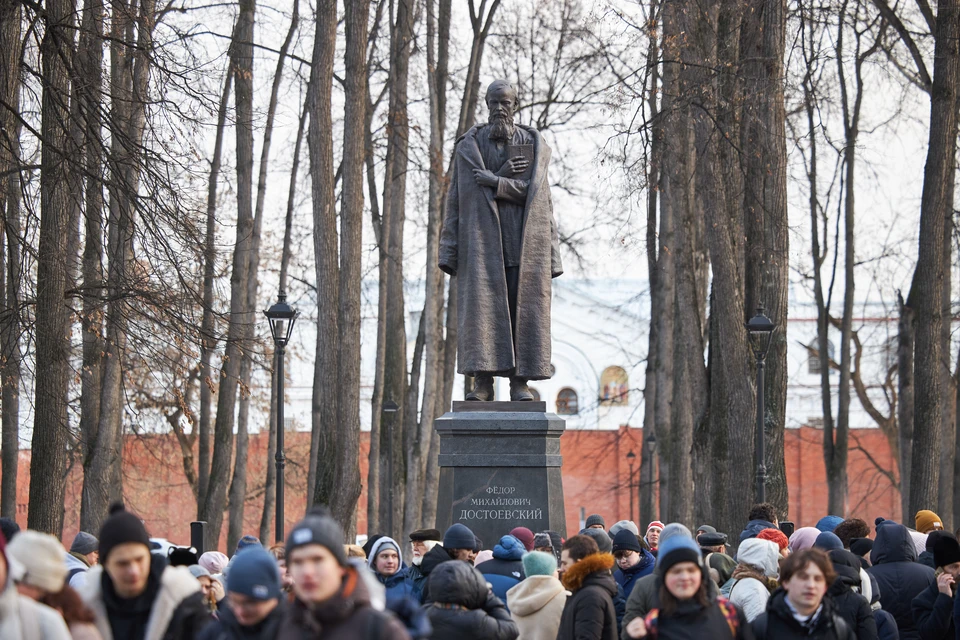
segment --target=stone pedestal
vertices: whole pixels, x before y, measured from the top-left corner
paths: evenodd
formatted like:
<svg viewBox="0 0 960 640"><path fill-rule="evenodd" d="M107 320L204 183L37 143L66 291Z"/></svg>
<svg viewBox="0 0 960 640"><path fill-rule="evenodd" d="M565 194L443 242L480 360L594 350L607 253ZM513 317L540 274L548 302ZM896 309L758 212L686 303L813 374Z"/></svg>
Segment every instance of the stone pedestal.
<svg viewBox="0 0 960 640"><path fill-rule="evenodd" d="M483 541L484 547L491 550L499 538L517 526L525 526L535 533L551 529L566 538L563 492L561 478L560 438L566 426L562 418L546 411L545 402L454 402L453 411L440 417L435 423L440 439L439 461L440 475L437 516L437 525L441 532L456 521L467 526Z"/></svg>

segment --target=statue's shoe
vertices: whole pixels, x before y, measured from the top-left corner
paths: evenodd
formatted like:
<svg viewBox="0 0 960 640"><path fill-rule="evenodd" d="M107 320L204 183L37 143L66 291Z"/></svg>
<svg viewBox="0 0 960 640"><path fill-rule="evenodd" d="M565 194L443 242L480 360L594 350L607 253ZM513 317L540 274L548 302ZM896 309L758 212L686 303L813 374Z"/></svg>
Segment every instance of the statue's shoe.
<svg viewBox="0 0 960 640"><path fill-rule="evenodd" d="M473 390L466 395L465 399L468 401L492 401L494 397L493 376L477 376L475 379L475 385Z"/></svg>
<svg viewBox="0 0 960 640"><path fill-rule="evenodd" d="M522 379L511 379L510 392L511 401L533 401L534 397L527 384L527 381Z"/></svg>

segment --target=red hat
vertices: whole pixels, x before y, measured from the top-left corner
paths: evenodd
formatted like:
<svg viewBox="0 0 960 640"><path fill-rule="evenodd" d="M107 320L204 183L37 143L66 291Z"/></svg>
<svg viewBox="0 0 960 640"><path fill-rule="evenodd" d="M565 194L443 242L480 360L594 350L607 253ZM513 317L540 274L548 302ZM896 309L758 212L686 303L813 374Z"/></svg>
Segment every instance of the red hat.
<svg viewBox="0 0 960 640"><path fill-rule="evenodd" d="M781 552L789 546L789 541L786 535L778 529L774 528L768 528L761 531L756 538L771 541L776 543Z"/></svg>
<svg viewBox="0 0 960 640"><path fill-rule="evenodd" d="M651 522L650 523L647 528L648 532L651 528L656 527L662 530L666 527L665 526L661 521L656 520Z"/></svg>
<svg viewBox="0 0 960 640"><path fill-rule="evenodd" d="M519 540L524 546L527 551L532 551L534 548L534 535L532 531L525 527L517 527L510 531L510 534Z"/></svg>

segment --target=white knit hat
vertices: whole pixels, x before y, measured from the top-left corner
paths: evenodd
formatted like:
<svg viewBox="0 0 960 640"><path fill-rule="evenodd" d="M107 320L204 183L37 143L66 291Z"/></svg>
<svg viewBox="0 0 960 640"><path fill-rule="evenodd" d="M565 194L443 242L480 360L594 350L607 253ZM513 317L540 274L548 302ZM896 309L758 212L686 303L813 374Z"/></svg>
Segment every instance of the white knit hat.
<svg viewBox="0 0 960 640"><path fill-rule="evenodd" d="M62 590L68 572L65 562L66 550L57 538L51 535L31 530L27 530L19 533L6 548L7 553L23 566L24 571L18 582L35 587L49 593L56 593Z"/></svg>

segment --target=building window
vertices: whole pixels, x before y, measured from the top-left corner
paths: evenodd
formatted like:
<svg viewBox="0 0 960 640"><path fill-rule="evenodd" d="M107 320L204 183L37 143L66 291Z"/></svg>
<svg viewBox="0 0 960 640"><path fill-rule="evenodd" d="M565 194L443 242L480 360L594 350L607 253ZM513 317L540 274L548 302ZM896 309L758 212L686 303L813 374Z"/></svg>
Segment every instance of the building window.
<svg viewBox="0 0 960 640"><path fill-rule="evenodd" d="M532 387L528 387L529 391L532 393L533 397L533 401L537 402L541 401L541 396L539 392L536 388Z"/></svg>
<svg viewBox="0 0 960 640"><path fill-rule="evenodd" d="M627 405L629 400L629 381L627 373L622 367L616 366L612 366L606 368L602 373L600 383L600 399L603 404L616 406Z"/></svg>
<svg viewBox="0 0 960 640"><path fill-rule="evenodd" d="M821 371L820 363L818 339L815 338L808 346L808 373L816 375L820 375ZM827 340L828 359L833 360L835 355L835 349L832 341Z"/></svg>
<svg viewBox="0 0 960 640"><path fill-rule="evenodd" d="M556 413L560 415L577 415L579 411L579 406L577 393L572 388L563 388L558 393L556 401Z"/></svg>

